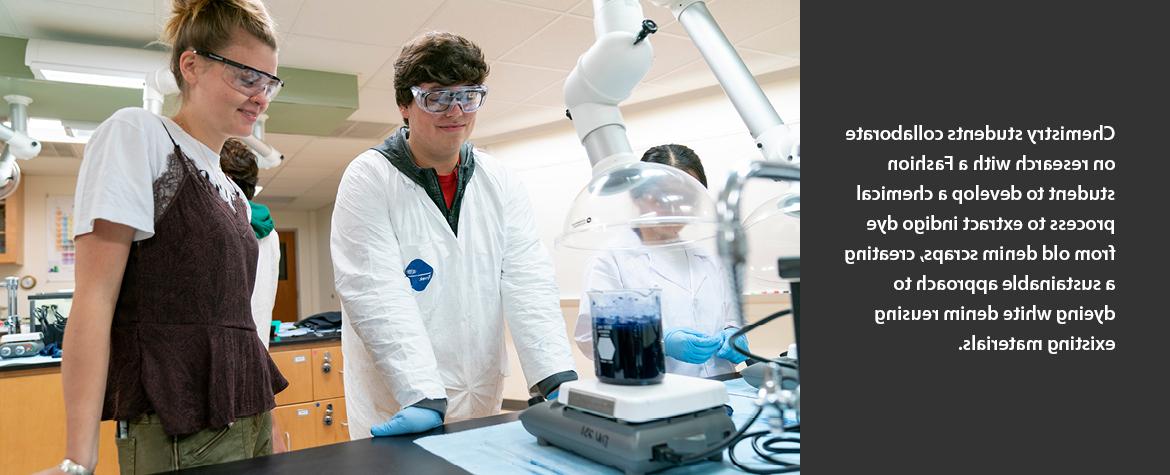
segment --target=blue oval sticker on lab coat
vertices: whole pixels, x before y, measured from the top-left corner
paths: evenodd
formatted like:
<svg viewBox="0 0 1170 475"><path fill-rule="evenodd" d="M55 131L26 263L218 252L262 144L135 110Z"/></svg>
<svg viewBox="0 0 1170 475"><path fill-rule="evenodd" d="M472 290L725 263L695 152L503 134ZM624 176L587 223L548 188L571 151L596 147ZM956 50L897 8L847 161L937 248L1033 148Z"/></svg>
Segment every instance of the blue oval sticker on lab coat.
<svg viewBox="0 0 1170 475"><path fill-rule="evenodd" d="M415 259L406 266L404 271L406 276L410 281L412 289L416 291L423 291L430 283L433 273L433 268L423 260L419 259Z"/></svg>

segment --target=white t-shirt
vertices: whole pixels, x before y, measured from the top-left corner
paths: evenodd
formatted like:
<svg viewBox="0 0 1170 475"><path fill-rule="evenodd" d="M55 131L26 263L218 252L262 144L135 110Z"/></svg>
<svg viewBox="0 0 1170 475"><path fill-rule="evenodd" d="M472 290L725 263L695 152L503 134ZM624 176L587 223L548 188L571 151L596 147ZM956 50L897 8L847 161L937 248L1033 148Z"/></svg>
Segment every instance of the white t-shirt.
<svg viewBox="0 0 1170 475"><path fill-rule="evenodd" d="M155 212L154 183L168 170L168 157L174 153L174 146L166 131L199 170L206 172L209 180L219 191L222 198L231 206L236 195L243 199L242 191L222 172L219 163L219 154L197 140L168 118L159 116L141 108L125 108L116 112L96 129L85 149L75 194L74 213L74 237L93 232L95 219L102 219L135 228L134 242L154 236Z"/></svg>

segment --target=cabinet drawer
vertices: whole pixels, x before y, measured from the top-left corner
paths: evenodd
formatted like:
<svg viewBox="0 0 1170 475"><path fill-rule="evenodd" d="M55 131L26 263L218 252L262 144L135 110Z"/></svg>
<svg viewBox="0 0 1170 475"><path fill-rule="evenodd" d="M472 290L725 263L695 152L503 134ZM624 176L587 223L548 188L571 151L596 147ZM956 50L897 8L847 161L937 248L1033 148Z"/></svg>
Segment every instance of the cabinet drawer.
<svg viewBox="0 0 1170 475"><path fill-rule="evenodd" d="M313 371L312 354L309 349L275 352L270 355L282 374L289 381L289 386L283 391L276 395L275 401L278 406L291 404L308 402L313 400Z"/></svg>
<svg viewBox="0 0 1170 475"><path fill-rule="evenodd" d="M308 448L316 446L316 427L320 422L321 411L316 407L317 403L306 403L279 407L273 409L273 417L279 432L276 436L284 438L286 448L290 451Z"/></svg>
<svg viewBox="0 0 1170 475"><path fill-rule="evenodd" d="M316 439L317 445L325 445L348 441L350 440L345 402L345 398L334 398L320 401L316 403L318 411L316 430Z"/></svg>
<svg viewBox="0 0 1170 475"><path fill-rule="evenodd" d="M313 387L313 399L318 400L336 398L344 396L343 381L343 358L340 346L312 349Z"/></svg>

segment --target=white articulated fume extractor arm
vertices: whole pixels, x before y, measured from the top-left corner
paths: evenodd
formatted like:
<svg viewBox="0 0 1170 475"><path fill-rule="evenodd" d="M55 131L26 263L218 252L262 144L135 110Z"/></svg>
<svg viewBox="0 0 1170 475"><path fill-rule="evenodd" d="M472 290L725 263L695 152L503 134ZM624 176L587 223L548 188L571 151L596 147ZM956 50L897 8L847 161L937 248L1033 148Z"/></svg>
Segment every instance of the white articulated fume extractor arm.
<svg viewBox="0 0 1170 475"><path fill-rule="evenodd" d="M568 112L580 139L586 150L595 174L613 164L635 160L618 105L628 97L650 68L653 61L653 52L648 36L658 29L651 20L645 20L640 3L635 0L594 0L594 18L595 42L580 58L566 81L564 92ZM765 160L799 163L798 140L784 123L702 1L675 1L653 0L659 6L668 7L686 30L701 53L749 130Z"/></svg>
<svg viewBox="0 0 1170 475"><path fill-rule="evenodd" d="M3 98L9 105L9 117L11 128L0 124L0 141L4 142L3 148L0 152L0 199L5 198L15 191L19 185L21 176L20 168L16 162L17 159L24 160L32 159L41 152L41 142L27 135L28 115L28 107L32 102L32 98L16 95L8 95Z"/></svg>

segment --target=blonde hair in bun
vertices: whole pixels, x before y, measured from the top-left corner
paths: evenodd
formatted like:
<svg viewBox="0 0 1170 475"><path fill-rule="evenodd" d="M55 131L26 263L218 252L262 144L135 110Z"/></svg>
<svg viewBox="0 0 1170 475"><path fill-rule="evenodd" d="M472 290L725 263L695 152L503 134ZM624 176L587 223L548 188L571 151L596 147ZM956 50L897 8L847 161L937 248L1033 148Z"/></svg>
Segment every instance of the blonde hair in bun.
<svg viewBox="0 0 1170 475"><path fill-rule="evenodd" d="M222 49L230 43L233 34L238 30L248 33L276 51L277 44L274 24L265 6L259 0L173 0L172 15L165 27L163 40L173 46L170 67L181 90L185 90L185 83L179 68L180 58L185 51L192 50L215 52Z"/></svg>

